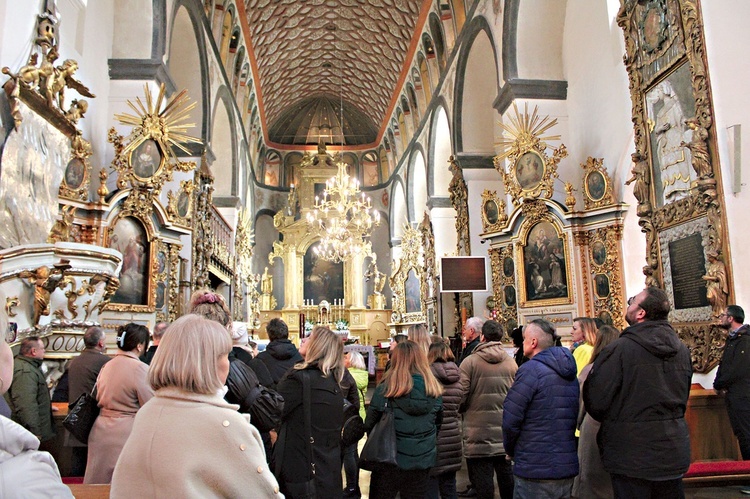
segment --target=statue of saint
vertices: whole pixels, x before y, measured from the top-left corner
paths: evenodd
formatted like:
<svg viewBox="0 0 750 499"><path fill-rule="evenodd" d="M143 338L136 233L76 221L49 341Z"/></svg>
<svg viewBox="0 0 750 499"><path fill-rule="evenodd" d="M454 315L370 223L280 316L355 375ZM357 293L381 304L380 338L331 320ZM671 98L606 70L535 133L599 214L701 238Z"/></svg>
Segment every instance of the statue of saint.
<svg viewBox="0 0 750 499"><path fill-rule="evenodd" d="M268 271L268 267L265 267L264 273L261 278L261 291L263 295L271 295L273 291L273 278Z"/></svg>
<svg viewBox="0 0 750 499"><path fill-rule="evenodd" d="M723 313L727 306L727 299L729 291L726 268L715 250L708 250L707 255L708 263L706 273L702 278L706 281L706 289L708 301L711 304L713 315L717 317Z"/></svg>

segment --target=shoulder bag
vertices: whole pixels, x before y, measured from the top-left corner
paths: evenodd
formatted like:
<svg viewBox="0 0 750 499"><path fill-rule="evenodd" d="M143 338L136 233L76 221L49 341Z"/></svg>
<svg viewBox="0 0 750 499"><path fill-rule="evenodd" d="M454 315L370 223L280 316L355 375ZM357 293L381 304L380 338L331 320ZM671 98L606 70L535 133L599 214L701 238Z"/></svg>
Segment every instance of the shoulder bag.
<svg viewBox="0 0 750 499"><path fill-rule="evenodd" d="M341 445L343 449L357 443L364 435L364 423L359 413L359 409L347 399L343 398L343 422L341 432Z"/></svg>
<svg viewBox="0 0 750 499"><path fill-rule="evenodd" d="M280 423L284 400L278 392L260 385L258 378L251 368L239 360L235 360L230 363L230 370L226 383L229 390L227 400L231 403L238 403L240 407L240 412L250 414L252 423L260 432L266 432L278 427Z"/></svg>
<svg viewBox="0 0 750 499"><path fill-rule="evenodd" d="M378 421L369 433L359 458L359 464L360 468L373 471L385 465L398 466L397 459L397 447L395 423L391 399L386 399L383 413Z"/></svg>
<svg viewBox="0 0 750 499"><path fill-rule="evenodd" d="M64 419L62 423L65 428L78 440L82 443L87 443L90 432L99 414L100 410L95 396L96 384L95 384L91 393L83 393L69 408L68 414Z"/></svg>

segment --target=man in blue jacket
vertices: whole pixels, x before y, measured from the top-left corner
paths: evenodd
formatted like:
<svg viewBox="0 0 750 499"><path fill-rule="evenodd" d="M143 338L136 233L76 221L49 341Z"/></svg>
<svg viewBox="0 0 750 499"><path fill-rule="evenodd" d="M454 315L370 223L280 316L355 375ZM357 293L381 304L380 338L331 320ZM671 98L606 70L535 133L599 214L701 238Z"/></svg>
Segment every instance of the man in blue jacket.
<svg viewBox="0 0 750 499"><path fill-rule="evenodd" d="M568 348L554 346L556 337L554 326L545 320L537 319L528 323L523 332L523 353L529 360L518 369L514 383L505 399L502 428L505 452L514 462L513 472L515 479L514 498L519 499L544 497L552 499L570 497L574 477L579 473L575 432L579 403L579 386L576 376L576 363Z"/></svg>

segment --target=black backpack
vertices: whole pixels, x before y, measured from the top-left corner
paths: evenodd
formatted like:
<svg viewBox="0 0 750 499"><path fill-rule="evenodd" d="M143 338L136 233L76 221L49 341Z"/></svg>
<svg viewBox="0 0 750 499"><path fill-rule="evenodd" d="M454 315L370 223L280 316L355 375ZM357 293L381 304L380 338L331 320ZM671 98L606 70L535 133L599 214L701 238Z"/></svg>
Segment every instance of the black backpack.
<svg viewBox="0 0 750 499"><path fill-rule="evenodd" d="M277 392L260 384L256 375L252 369L243 362L238 360L232 360L230 364L230 368L226 383L229 390L225 398L228 402L240 405L239 412L250 414L252 423L259 431L264 432L277 428L280 424L284 401L282 396Z"/></svg>
<svg viewBox="0 0 750 499"><path fill-rule="evenodd" d="M356 443L363 437L365 432L364 427L364 423L359 414L359 409L345 398L343 398L343 421L341 433L341 446L344 448Z"/></svg>

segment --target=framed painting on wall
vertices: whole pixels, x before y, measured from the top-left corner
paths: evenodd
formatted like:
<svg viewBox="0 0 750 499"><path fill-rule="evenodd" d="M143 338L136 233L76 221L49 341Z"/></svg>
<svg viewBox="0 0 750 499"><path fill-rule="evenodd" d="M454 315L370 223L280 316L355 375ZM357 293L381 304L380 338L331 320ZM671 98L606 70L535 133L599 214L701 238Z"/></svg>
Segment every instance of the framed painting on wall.
<svg viewBox="0 0 750 499"><path fill-rule="evenodd" d="M124 217L117 220L109 237L108 246L121 252L123 256L122 267L119 277L120 286L112 298L111 303L116 304L142 306L152 306L151 297L151 250L146 229L142 223L136 217Z"/></svg>
<svg viewBox="0 0 750 499"><path fill-rule="evenodd" d="M570 301L570 289L568 280L569 272L569 265L565 243L554 224L548 221L541 221L531 227L522 246L523 264L521 281L526 286L522 296L525 305L537 305L559 303L566 303Z"/></svg>

